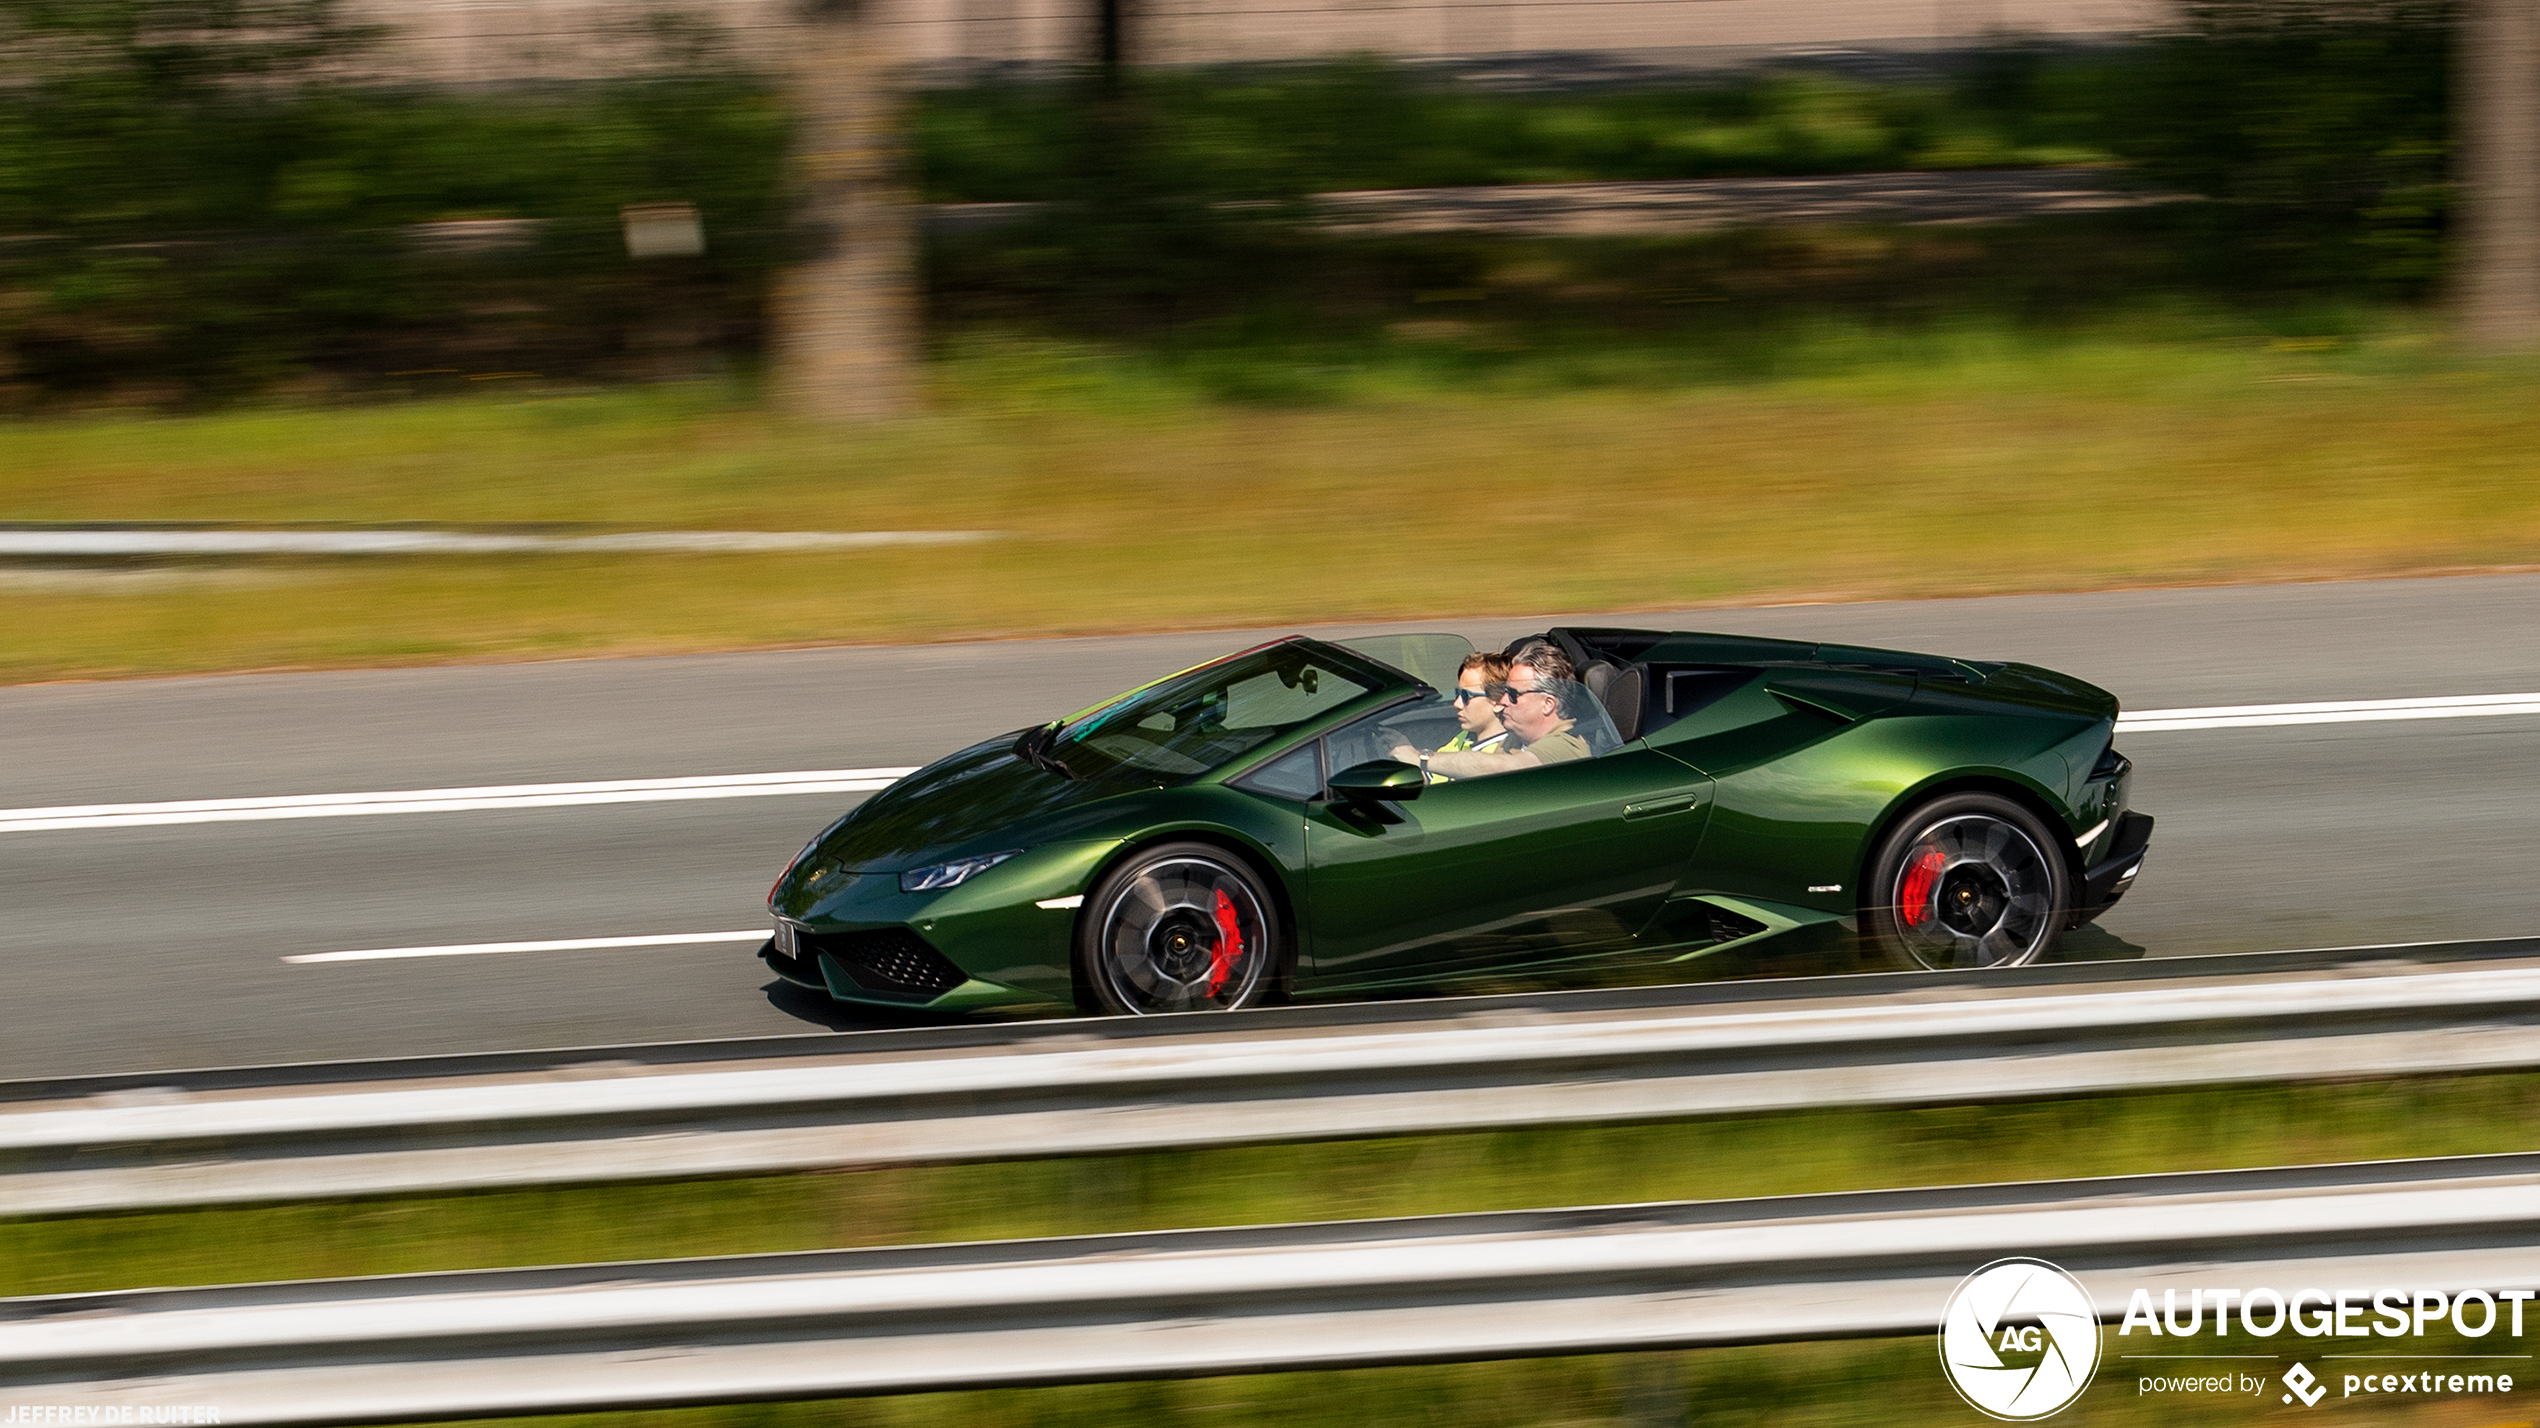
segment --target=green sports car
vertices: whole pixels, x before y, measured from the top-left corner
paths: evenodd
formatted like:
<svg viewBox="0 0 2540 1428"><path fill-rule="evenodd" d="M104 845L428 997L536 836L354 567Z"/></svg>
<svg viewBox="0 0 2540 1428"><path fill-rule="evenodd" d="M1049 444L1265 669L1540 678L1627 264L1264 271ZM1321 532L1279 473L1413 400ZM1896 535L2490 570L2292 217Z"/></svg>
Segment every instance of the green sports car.
<svg viewBox="0 0 2540 1428"><path fill-rule="evenodd" d="M1558 627L1487 658L1453 635L1277 640L1182 671L1076 714L964 749L899 781L820 832L786 869L769 895L776 931L760 954L782 977L849 1003L948 1010L1053 1001L1108 1015L1234 1009L1280 995L1326 996L1496 972L1683 960L1841 923L1905 968L1993 967L2034 961L2128 890L2143 861L2153 820L2128 808L2131 763L2112 747L2117 700L2094 686L2032 666L1713 634Z"/></svg>

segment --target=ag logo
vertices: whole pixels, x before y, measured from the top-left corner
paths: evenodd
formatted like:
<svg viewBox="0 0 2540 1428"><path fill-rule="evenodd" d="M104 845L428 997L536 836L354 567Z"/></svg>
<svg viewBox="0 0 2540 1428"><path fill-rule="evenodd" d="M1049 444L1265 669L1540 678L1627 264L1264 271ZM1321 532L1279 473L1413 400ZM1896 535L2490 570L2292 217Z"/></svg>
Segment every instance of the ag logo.
<svg viewBox="0 0 2540 1428"><path fill-rule="evenodd" d="M2283 1396L2283 1402L2290 1404L2298 1396L2306 1408L2316 1406L2326 1390L2317 1377L2304 1363L2296 1362L2283 1377L2283 1382L2292 1392Z"/></svg>
<svg viewBox="0 0 2540 1428"><path fill-rule="evenodd" d="M2100 1354L2096 1309L2083 1286L2056 1266L2030 1258L2006 1258L1984 1266L1961 1282L1948 1301L1940 1331L1940 1356L1951 1383L1971 1406L1996 1419L2022 1421L2046 1418L2075 1401L2092 1380Z"/></svg>

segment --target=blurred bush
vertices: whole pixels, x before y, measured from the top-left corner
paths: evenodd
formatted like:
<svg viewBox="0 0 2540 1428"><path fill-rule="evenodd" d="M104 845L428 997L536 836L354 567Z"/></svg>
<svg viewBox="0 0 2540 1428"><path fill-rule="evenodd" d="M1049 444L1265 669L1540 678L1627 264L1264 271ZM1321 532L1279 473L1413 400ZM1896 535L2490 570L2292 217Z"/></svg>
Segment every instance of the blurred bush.
<svg viewBox="0 0 2540 1428"><path fill-rule="evenodd" d="M2448 204L2450 50L2459 5L2452 0L2177 0L2182 25L2107 66L2100 144L2134 164L2150 182L2216 199L2205 233L2207 250L2243 278L2269 286L2328 285L2412 294L2439 275Z"/></svg>
<svg viewBox="0 0 2540 1428"><path fill-rule="evenodd" d="M917 132L928 193L939 200L1048 200L1035 221L937 244L931 278L938 317L966 326L1036 326L1059 335L1237 357L1228 394L1305 401L1334 385L1313 375L1418 329L1444 335L1420 344L1481 368L1526 348L1669 347L1664 363L1619 363L1652 377L1696 346L1761 364L1809 323L2062 322L2172 310L2185 336L2218 308L2255 308L2298 325L2351 322L2357 304L2421 298L2444 265L2450 0L2182 0L2175 30L2126 48L1997 43L1929 83L1873 83L1816 70L1769 71L1663 86L1486 91L1386 62L1139 74L1122 101L1137 115L1136 143L1097 143L1079 95L1064 86L980 85L925 95ZM1608 179L1643 180L2083 162L2126 163L2147 187L2210 199L2129 214L1916 235L1779 230L1678 240L1342 239L1312 230L1295 201L1314 191ZM1126 232L1077 173L1088 147L1137 176L1126 188L1202 200ZM1272 382L1272 353L1295 371ZM1111 261L1135 248L1153 261Z"/></svg>
<svg viewBox="0 0 2540 1428"><path fill-rule="evenodd" d="M767 86L724 62L705 34L658 25L650 63L616 81L473 93L360 83L375 34L341 24L333 0L7 0L0 8L8 83L0 88L0 382L47 392L113 391L171 402L236 393L336 370L481 375L518 369L600 371L639 366L647 345L747 345L757 321L758 293L777 252L785 111ZM694 202L704 211L710 248L703 258L637 266L624 256L619 206L658 199Z"/></svg>
<svg viewBox="0 0 2540 1428"><path fill-rule="evenodd" d="M1876 84L1820 71L1771 71L1666 85L1487 91L1380 59L1361 57L1326 64L1144 72L1133 76L1124 102L1142 118L1142 158L1162 186L1234 200L1341 190L2049 164L2108 158L2087 133L2092 118L2057 88L2079 71L2031 61L2007 87L1995 62L1978 64L1963 84ZM916 139L928 196L939 201L1059 200L1074 197L1074 155L1093 140L1099 116L1070 84L973 84L925 94L918 110Z"/></svg>
<svg viewBox="0 0 2540 1428"><path fill-rule="evenodd" d="M942 237L930 248L929 299L938 333L957 345L984 328L1175 350L1253 351L1227 390L1305 401L1322 389L1306 350L1426 330L1418 345L1487 366L1520 347L1671 335L1768 353L1791 321L1925 321L2233 302L2312 307L2418 296L2440 272L2446 224L2447 52L2453 0L2182 0L2174 31L2124 49L1996 45L1926 83L1876 83L1820 69L1779 69L1653 85L1491 91L1383 60L1132 73L1117 91L1067 81L979 83L921 95L911 142L928 198L1047 202L1034 218ZM644 20L649 58L617 80L466 90L381 84L380 36L343 23L335 0L0 0L0 397L190 402L264 390L409 389L524 372L607 380L756 352L766 283L783 253L783 97L695 28ZM2213 200L2136 216L1912 238L1789 232L1653 243L1339 239L1306 223L1305 195L1334 190L2089 162L2130 163L2148 184ZM704 212L706 255L634 264L621 247L621 205L690 201Z"/></svg>

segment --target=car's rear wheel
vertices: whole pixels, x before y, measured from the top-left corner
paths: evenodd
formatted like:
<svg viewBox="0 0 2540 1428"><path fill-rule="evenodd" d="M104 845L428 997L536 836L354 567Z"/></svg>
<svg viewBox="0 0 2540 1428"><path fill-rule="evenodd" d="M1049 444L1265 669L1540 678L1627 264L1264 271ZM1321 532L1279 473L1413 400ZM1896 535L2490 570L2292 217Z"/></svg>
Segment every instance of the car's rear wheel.
<svg viewBox="0 0 2540 1428"><path fill-rule="evenodd" d="M1886 836L1872 865L1868 919L1871 936L1889 960L1906 969L1956 969L2021 965L2039 960L2053 949L2069 917L2073 899L2071 872L2051 831L2030 811L2005 797L1970 792L1938 798L1911 811Z"/></svg>
<svg viewBox="0 0 2540 1428"><path fill-rule="evenodd" d="M1087 900L1077 929L1076 978L1086 1010L1118 1016L1235 1009L1259 1003L1276 982L1282 937L1275 904L1257 876L1224 850L1208 844L1174 843L1140 851L1104 877Z"/></svg>

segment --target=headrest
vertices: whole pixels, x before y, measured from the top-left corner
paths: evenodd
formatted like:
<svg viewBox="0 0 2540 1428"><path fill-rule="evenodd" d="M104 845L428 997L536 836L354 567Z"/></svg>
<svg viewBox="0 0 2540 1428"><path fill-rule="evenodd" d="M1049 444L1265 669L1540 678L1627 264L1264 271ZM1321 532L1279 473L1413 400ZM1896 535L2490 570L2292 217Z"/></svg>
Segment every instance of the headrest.
<svg viewBox="0 0 2540 1428"><path fill-rule="evenodd" d="M1594 695L1614 727L1619 743L1636 739L1643 708L1644 678L1639 666L1600 662L1587 668L1583 677L1587 690Z"/></svg>

